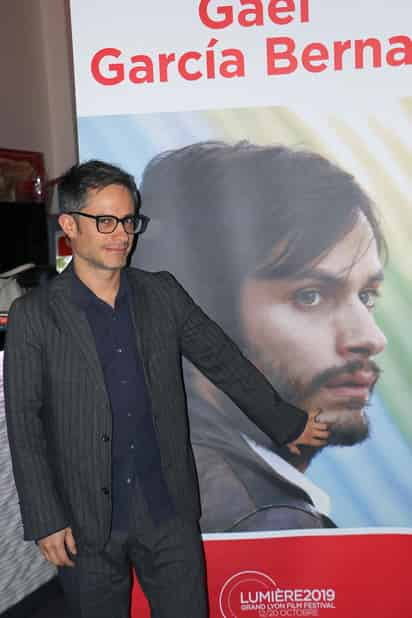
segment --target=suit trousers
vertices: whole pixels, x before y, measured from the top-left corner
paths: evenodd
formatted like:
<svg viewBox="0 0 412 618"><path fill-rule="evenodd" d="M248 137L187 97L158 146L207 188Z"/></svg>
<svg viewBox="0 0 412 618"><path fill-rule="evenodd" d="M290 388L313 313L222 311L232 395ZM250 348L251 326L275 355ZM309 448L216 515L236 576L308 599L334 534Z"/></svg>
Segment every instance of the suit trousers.
<svg viewBox="0 0 412 618"><path fill-rule="evenodd" d="M79 553L73 558L76 566L59 568L59 577L74 618L129 618L131 582L131 567L135 570L137 577L150 605L152 618L208 618L208 609L203 549L198 522L175 517L160 524L154 524L149 515L139 487L132 490L129 506L130 522L128 530L113 530L104 549L98 553Z"/></svg>

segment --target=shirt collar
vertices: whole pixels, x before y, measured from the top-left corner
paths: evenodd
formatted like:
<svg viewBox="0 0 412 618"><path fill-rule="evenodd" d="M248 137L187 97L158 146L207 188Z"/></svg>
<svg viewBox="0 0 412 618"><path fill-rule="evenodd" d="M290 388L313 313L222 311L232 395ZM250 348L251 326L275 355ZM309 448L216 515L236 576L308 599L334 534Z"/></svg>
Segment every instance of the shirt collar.
<svg viewBox="0 0 412 618"><path fill-rule="evenodd" d="M331 501L329 495L298 470L274 452L259 444L244 434L241 435L251 449L273 469L276 473L284 478L288 481L304 490L310 497L316 509L321 513L329 517L331 510Z"/></svg>
<svg viewBox="0 0 412 618"><path fill-rule="evenodd" d="M75 303L80 309L85 310L92 304L96 306L106 306L107 304L95 295L93 291L81 281L73 268L73 274L72 297ZM118 293L116 297L115 306L116 307L129 297L130 291L129 283L124 269L121 272L120 281L120 285Z"/></svg>

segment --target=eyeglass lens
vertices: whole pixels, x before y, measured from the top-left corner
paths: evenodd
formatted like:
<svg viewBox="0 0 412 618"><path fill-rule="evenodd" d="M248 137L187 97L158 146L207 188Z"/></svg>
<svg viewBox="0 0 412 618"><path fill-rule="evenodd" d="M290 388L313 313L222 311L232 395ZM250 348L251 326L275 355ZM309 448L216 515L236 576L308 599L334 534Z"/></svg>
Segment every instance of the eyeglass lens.
<svg viewBox="0 0 412 618"><path fill-rule="evenodd" d="M110 233L114 231L119 223L121 222L126 233L133 234L140 231L142 227L142 220L137 217L127 217L121 220L116 219L115 217L107 216L102 216L97 219L97 223L98 231L102 233Z"/></svg>

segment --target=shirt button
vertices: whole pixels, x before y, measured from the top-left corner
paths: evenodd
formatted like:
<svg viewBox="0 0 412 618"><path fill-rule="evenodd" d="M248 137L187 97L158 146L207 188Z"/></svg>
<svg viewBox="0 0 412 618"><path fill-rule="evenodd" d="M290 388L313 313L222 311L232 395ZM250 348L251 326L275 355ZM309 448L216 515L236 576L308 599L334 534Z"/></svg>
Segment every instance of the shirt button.
<svg viewBox="0 0 412 618"><path fill-rule="evenodd" d="M102 487L101 490L103 494L107 496L107 494L108 496L110 492L108 488L106 487Z"/></svg>
<svg viewBox="0 0 412 618"><path fill-rule="evenodd" d="M132 413L130 412L128 412L127 415L129 418L132 417Z"/></svg>
<svg viewBox="0 0 412 618"><path fill-rule="evenodd" d="M134 442L130 443L130 449L132 449L132 451L135 447L134 443L132 443Z"/></svg>
<svg viewBox="0 0 412 618"><path fill-rule="evenodd" d="M129 486L131 484L132 480L131 476L130 478L129 476L126 480L126 482Z"/></svg>
<svg viewBox="0 0 412 618"><path fill-rule="evenodd" d="M121 348L117 348L116 351L118 353L122 353L123 351L123 349Z"/></svg>
<svg viewBox="0 0 412 618"><path fill-rule="evenodd" d="M109 442L110 440L110 436L106 434L103 434L101 437L102 441L105 442Z"/></svg>

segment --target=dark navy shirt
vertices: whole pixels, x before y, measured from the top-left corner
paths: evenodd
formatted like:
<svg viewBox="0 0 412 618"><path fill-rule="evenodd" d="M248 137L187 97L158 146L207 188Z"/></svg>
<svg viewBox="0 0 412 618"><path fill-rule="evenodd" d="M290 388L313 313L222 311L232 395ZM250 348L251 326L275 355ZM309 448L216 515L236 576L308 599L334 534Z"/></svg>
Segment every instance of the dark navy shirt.
<svg viewBox="0 0 412 618"><path fill-rule="evenodd" d="M136 335L130 310L130 291L125 273L122 271L121 281L114 308L100 299L75 276L73 288L74 301L85 313L92 331L103 372L112 412L112 500L113 508L112 529L126 529L129 521L129 500L130 490L138 484L145 499L150 514L155 523L169 518L174 512L172 502L162 472L159 448L150 405L150 401L145 381L143 368L136 342ZM110 436L103 435L102 440L109 442Z"/></svg>

